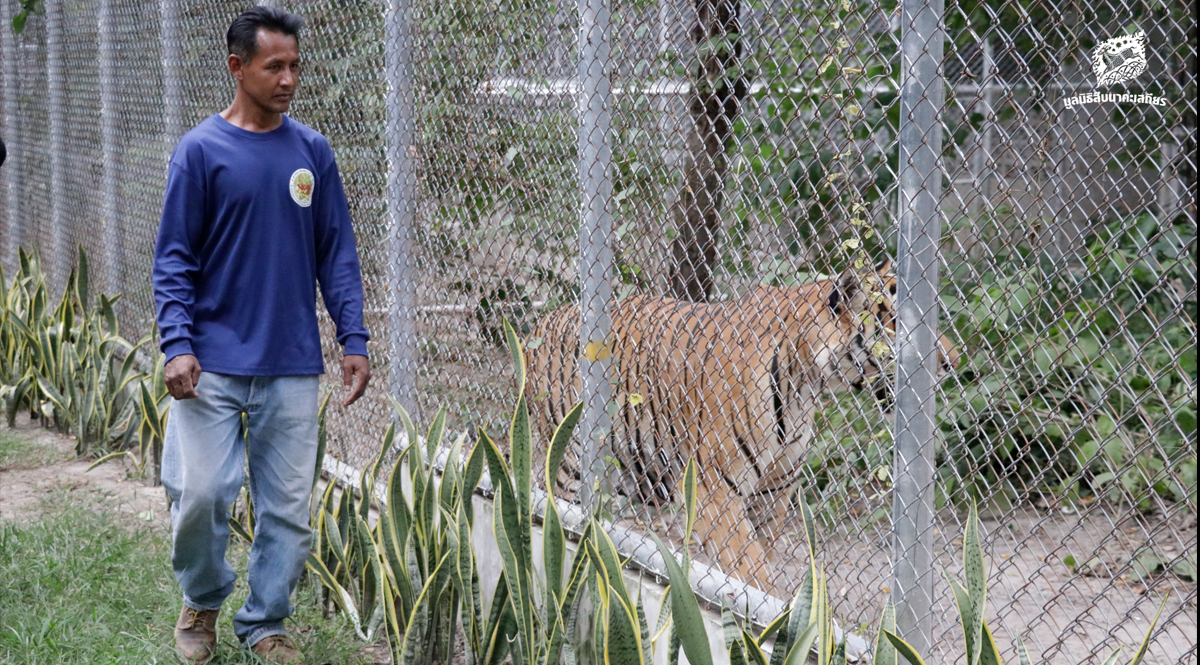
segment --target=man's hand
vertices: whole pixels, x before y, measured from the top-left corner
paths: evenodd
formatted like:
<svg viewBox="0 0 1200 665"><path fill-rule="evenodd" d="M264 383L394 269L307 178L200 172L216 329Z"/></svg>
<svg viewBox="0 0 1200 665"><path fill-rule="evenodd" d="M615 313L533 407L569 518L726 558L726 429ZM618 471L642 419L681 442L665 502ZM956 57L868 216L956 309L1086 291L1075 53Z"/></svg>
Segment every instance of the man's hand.
<svg viewBox="0 0 1200 665"><path fill-rule="evenodd" d="M181 400L199 397L196 387L201 374L201 368L196 357L190 354L175 356L165 367L164 379L169 392L174 399Z"/></svg>
<svg viewBox="0 0 1200 665"><path fill-rule="evenodd" d="M342 407L347 407L356 401L365 393L371 374L367 357L359 355L345 355L343 362L343 377L344 389L349 392L342 402Z"/></svg>

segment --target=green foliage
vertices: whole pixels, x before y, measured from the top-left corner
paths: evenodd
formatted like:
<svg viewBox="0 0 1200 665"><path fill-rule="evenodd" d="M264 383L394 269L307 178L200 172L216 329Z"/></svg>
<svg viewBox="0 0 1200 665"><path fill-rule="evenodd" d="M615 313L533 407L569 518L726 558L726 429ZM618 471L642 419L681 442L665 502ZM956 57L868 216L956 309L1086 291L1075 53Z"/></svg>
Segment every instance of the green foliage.
<svg viewBox="0 0 1200 665"><path fill-rule="evenodd" d="M1093 496L1123 501L1148 511L1155 503L1154 496L1181 503L1196 493L1196 457L1189 444L1196 432L1195 389L1197 378L1194 321L1183 312L1195 298L1194 258L1195 229L1184 220L1163 223L1148 215L1108 222L1088 241L1081 266L1071 269L1044 265L1023 249L997 257L997 264L1011 267L1004 274L988 273L972 284L968 265L954 266L951 277L966 298L946 303L951 327L973 352L960 388L948 386L941 428L945 440L943 492L987 496L997 492L1015 502L1038 490L1062 494L1073 500ZM953 492L958 479L967 484L967 493Z"/></svg>
<svg viewBox="0 0 1200 665"><path fill-rule="evenodd" d="M1150 510L1161 502L1195 502L1197 479L1195 450L1187 443L1196 437L1196 327L1187 310L1195 308L1195 228L1182 218L1167 223L1147 215L1097 224L1074 267L1046 263L1031 251L991 239L997 270L980 270L979 262L964 257L952 262L943 277L943 330L965 354L958 374L942 383L945 399L939 404L937 505L978 495L1001 507L1051 494L1077 505L1103 499ZM822 498L822 516L853 514L864 527L889 517L886 498L892 484L892 428L868 394L842 393L828 397L829 407L817 410L814 430L818 433L806 456L810 485ZM1172 567L1177 574L1190 575L1186 566Z"/></svg>
<svg viewBox="0 0 1200 665"><path fill-rule="evenodd" d="M96 303L91 302L86 255L80 247L77 265L69 274L57 307L49 308L48 290L38 254L19 249L19 270L9 285L0 270L0 391L9 425L13 425L16 413L24 408L44 424L75 437L77 454L83 456L99 450L123 449L135 437L141 417L137 388L143 376L134 367L136 349L149 341L149 336L133 345L121 337L113 305L120 299L99 294Z"/></svg>
<svg viewBox="0 0 1200 665"><path fill-rule="evenodd" d="M44 0L18 0L18 5L21 9L12 17L12 29L14 34L18 35L22 34L26 23L29 16L34 14L39 15L44 15L45 11L45 5Z"/></svg>
<svg viewBox="0 0 1200 665"><path fill-rule="evenodd" d="M775 257L777 267L762 279L771 284L791 284L796 262L824 272L833 272L839 241L847 232L849 220L871 210L893 184L898 158L893 146L898 125L898 67L893 40L880 38L868 27L871 16L894 9L896 3L839 2L813 9L812 15L779 24L755 41L760 48L748 58L747 67L762 87L753 96L761 112L743 115L733 126L742 153L736 182L740 195L733 228L722 251L729 271L749 273L751 265L729 265L740 246L748 242L751 220L770 221L784 231L785 253ZM883 245L879 235L856 234L870 256L878 256ZM755 0L753 7L769 12L774 9L767 2Z"/></svg>
<svg viewBox="0 0 1200 665"><path fill-rule="evenodd" d="M405 411L394 403L408 440L387 477L387 504L380 507L374 527L369 525L375 478L395 439L395 427L387 428L377 459L362 472L357 496L346 489L338 500L331 482L314 512L314 548L307 562L335 606L350 619L361 639L370 640L384 627L395 663L450 663L457 629L463 630L468 665L495 665L510 657L514 663L602 662L649 663L649 633L640 599L634 600L626 587L616 547L594 520L586 529L575 556L567 557L566 538L553 496L549 497L543 522L543 568L536 568L533 555L532 440L524 394L519 392L510 427L508 461L485 431L463 460L463 435L450 446L442 469L435 462L441 449L447 412L440 410L423 438ZM484 608L472 535L475 517L471 501L486 465L495 493L493 526L503 567L490 607ZM545 477L555 478L583 408L579 404L568 413L549 444ZM514 329L505 322L505 337L519 378L525 374L524 356ZM252 508L230 524L245 538L252 538ZM586 597L592 602L591 629L580 633L581 604Z"/></svg>

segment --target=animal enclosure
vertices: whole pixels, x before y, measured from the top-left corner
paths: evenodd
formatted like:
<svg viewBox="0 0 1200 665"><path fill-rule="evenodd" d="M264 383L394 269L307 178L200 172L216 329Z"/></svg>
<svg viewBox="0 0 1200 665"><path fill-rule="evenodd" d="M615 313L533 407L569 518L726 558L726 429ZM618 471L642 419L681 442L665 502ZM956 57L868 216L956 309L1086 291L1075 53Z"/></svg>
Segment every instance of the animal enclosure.
<svg viewBox="0 0 1200 665"><path fill-rule="evenodd" d="M983 516L997 638L1006 660L1019 634L1037 659L1083 664L1139 639L1162 598L1168 601L1147 659L1155 663L1196 662L1196 15L1189 3L1002 1L784 3L773 0L614 0L596 15L564 0L300 0L277 3L304 16L302 85L290 115L326 134L335 151L354 219L363 272L372 364L379 383L351 410L330 409L330 455L355 468L374 458L395 397L424 422L444 403L453 431L506 432L514 393L502 325L510 320L530 347L561 342L582 357L584 400L579 485L596 488L597 468L612 482L595 493L622 527L674 537L682 531L676 504L620 491L646 474L612 453L614 418L662 404L613 377L610 336L618 304L653 296L700 308L795 289L892 261L899 289L886 297L897 331L863 348L882 367L864 389L813 391L802 419L779 418L774 393L739 394L736 384L699 389L694 365L688 378L649 373L647 387L733 411L765 398L765 437L807 428L812 438L788 464L788 500L814 507L839 623L849 631L876 620L902 563L924 561L913 582L934 595L913 602L927 624L932 662L960 652L943 565L955 576L965 509L974 498ZM11 276L19 247L37 248L53 287L61 289L80 244L90 257L96 291L124 294L116 309L127 338L151 333L155 321L150 272L169 154L183 132L229 104L234 86L224 68L224 31L245 1L49 0L14 33L20 2L0 0L0 130L10 154L0 173L0 263ZM799 529L794 509L776 527L779 546L693 543L697 558L780 599L791 598L805 564L786 541ZM702 352L725 358L741 345L763 345L751 314L716 325ZM340 350L321 308L328 389L340 385ZM546 340L537 326L560 307L579 307L578 322ZM957 366L939 381L934 373L939 335L959 354ZM709 453L739 449L733 431L709 439ZM896 406L894 424L879 403L878 379ZM740 521L740 509L716 503L703 508ZM647 415L655 427L706 427ZM804 307L832 308L828 289ZM785 306L760 299L763 318Z"/></svg>

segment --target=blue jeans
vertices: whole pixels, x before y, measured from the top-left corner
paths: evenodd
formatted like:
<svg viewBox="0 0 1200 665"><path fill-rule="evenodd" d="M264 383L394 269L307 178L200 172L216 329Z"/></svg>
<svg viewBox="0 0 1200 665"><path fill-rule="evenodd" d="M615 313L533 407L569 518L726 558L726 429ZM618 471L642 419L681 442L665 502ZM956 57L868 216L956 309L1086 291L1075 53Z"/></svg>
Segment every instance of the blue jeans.
<svg viewBox="0 0 1200 665"><path fill-rule="evenodd" d="M257 518L248 566L249 596L234 618L234 632L246 648L267 636L284 634L283 620L293 612L289 599L303 570L310 546L309 501L316 460L317 436L318 376L247 377L202 372L197 388L199 398L172 401L165 436L161 481L172 501L173 545L172 565L188 606L198 610L217 610L234 588L236 574L224 557L230 533L228 510L242 489L244 465L248 455L251 497ZM244 444L239 436L242 412L247 413L249 441Z"/></svg>

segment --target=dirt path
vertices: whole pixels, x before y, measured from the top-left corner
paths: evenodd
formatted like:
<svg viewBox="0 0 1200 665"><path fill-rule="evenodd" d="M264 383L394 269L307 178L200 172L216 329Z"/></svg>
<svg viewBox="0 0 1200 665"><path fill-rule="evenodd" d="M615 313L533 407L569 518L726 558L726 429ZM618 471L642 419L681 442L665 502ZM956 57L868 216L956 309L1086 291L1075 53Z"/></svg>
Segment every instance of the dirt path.
<svg viewBox="0 0 1200 665"><path fill-rule="evenodd" d="M161 487L151 487L135 477L136 469L128 459L112 460L90 471L91 460L76 460L74 452L74 439L41 428L25 414L19 414L14 430L0 424L0 434L10 455L0 456L0 521L26 522L37 519L46 502L62 500L64 492L71 502L109 512L122 517L151 523L169 533L170 524L165 493Z"/></svg>

